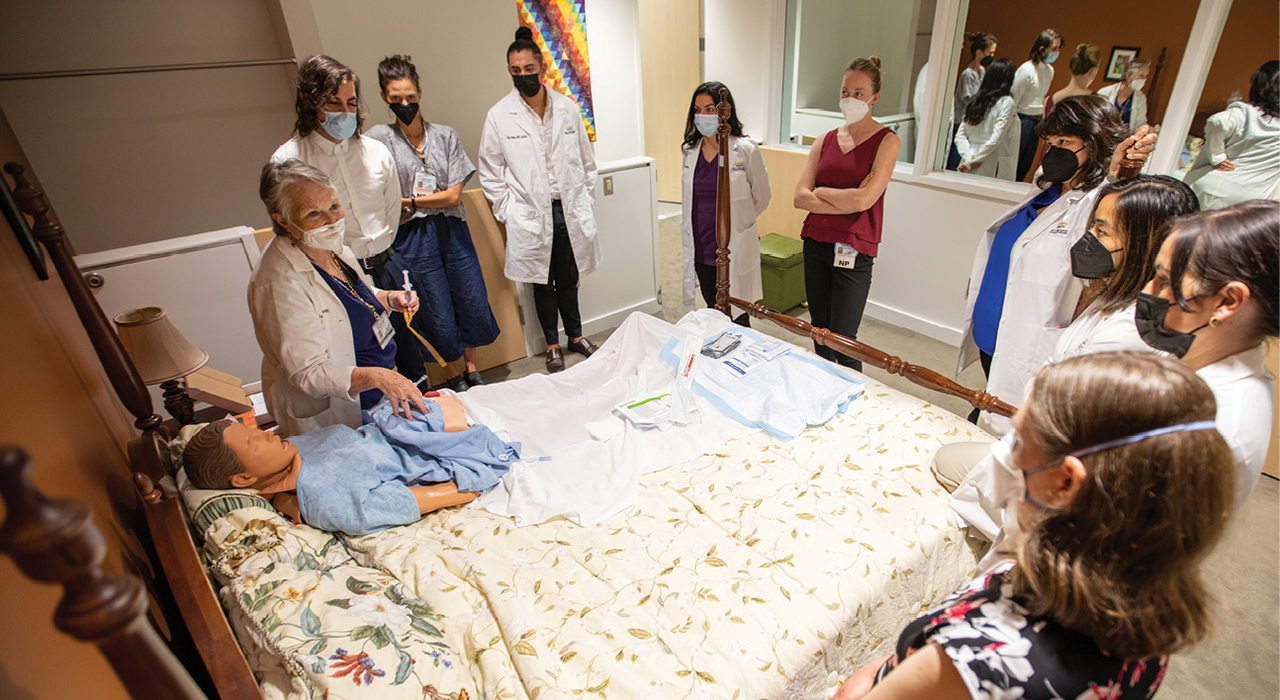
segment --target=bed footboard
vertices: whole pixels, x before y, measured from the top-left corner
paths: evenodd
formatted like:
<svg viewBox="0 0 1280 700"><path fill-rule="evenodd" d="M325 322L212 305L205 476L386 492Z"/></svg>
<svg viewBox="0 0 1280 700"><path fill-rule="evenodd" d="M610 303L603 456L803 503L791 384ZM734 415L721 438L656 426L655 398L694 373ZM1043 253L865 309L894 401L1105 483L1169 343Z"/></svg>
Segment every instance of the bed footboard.
<svg viewBox="0 0 1280 700"><path fill-rule="evenodd" d="M873 347L796 318L772 311L760 304L747 302L730 296L729 303L754 317L768 320L799 335L807 336L819 344L890 373L902 376L919 386L965 400L978 409L1008 417L1014 414L1016 408L983 391L968 389L932 370L909 363L896 356L889 355Z"/></svg>

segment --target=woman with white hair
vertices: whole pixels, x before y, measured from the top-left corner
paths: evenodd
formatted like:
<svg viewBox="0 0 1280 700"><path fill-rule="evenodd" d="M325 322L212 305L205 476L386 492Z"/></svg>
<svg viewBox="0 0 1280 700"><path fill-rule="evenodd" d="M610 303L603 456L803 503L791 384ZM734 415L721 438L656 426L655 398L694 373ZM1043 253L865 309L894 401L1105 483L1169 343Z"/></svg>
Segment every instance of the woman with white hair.
<svg viewBox="0 0 1280 700"><path fill-rule="evenodd" d="M267 246L248 286L248 304L263 357L262 380L267 406L286 437L339 423L357 427L363 422L363 413L387 398L398 413L414 405L425 413L422 392L409 380L394 370L396 349L388 311L416 311L418 303L411 293L373 288L350 249L343 244L345 214L327 174L296 159L269 162L262 170L259 192L271 218L276 236Z"/></svg>
<svg viewBox="0 0 1280 700"><path fill-rule="evenodd" d="M1144 59L1136 59L1129 63L1120 82L1100 88L1096 94L1107 99L1119 112L1123 121L1129 126L1130 133L1134 133L1138 128L1147 123L1147 99L1142 91L1150 71L1150 62Z"/></svg>

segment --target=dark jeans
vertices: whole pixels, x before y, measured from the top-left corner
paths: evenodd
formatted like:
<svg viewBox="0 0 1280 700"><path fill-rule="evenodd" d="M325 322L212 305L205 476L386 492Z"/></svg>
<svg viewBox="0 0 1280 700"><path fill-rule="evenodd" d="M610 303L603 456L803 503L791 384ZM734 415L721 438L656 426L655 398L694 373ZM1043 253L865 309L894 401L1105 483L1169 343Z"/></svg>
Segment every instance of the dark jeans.
<svg viewBox="0 0 1280 700"><path fill-rule="evenodd" d="M803 244L806 295L808 299L811 322L814 326L825 328L851 339L856 339L865 308L872 280L873 257L858 253L853 268L837 268L833 266L835 257L835 244L804 239ZM862 363L815 342L815 352L821 357L858 371L862 370Z"/></svg>
<svg viewBox="0 0 1280 700"><path fill-rule="evenodd" d="M395 247L407 266L421 306L411 324L440 354L445 361L452 362L461 357L464 349L486 346L497 339L499 330L489 304L481 267L466 222L455 217L438 214L412 219L400 226ZM411 333L407 341L420 350L426 362L433 359ZM404 284L402 279L391 288L398 289Z"/></svg>
<svg viewBox="0 0 1280 700"><path fill-rule="evenodd" d="M416 337L408 331L402 313L388 310L394 333L396 348L396 371L416 382L425 374L423 361L426 351ZM393 246L389 251L388 259L370 269L363 270L373 282L375 287L386 290L398 290L403 288L403 272L408 269L404 260L395 250Z"/></svg>
<svg viewBox="0 0 1280 700"><path fill-rule="evenodd" d="M985 377L989 378L992 361L992 356L980 350L979 351L979 358ZM968 421L976 425L981 410L975 407L968 416Z"/></svg>
<svg viewBox="0 0 1280 700"><path fill-rule="evenodd" d="M1038 142L1038 137L1036 133L1036 128L1041 119L1041 116L1035 116L1019 114L1020 124L1020 140L1016 173L1016 180L1021 182L1029 171L1035 159Z"/></svg>
<svg viewBox="0 0 1280 700"><path fill-rule="evenodd" d="M957 171L959 165L962 160L955 143L955 138L958 132L959 124L955 124L952 129L947 161L944 168L949 171Z"/></svg>
<svg viewBox="0 0 1280 700"><path fill-rule="evenodd" d="M532 284L536 311L547 345L559 345L558 318L563 321L566 336L571 339L582 336L581 318L578 301L579 273L565 222L561 203L557 199L553 204L553 238L547 284Z"/></svg>
<svg viewBox="0 0 1280 700"><path fill-rule="evenodd" d="M713 265L705 265L695 262L694 267L701 295L708 308L714 308L716 300L716 276L717 268ZM732 320L735 324L746 327L750 327L749 316L744 312Z"/></svg>

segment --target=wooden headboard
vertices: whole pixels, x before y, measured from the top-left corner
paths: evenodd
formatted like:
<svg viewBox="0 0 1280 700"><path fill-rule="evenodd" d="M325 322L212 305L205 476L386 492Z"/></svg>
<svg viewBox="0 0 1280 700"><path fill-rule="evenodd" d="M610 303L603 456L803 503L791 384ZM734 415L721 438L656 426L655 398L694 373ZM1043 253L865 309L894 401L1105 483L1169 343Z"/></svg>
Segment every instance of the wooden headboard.
<svg viewBox="0 0 1280 700"><path fill-rule="evenodd" d="M131 695L136 698L200 699L206 697L143 616L147 606L141 583L131 577L107 576L97 569L106 548L83 503L46 500L24 476L28 466L26 456L17 450L0 454L0 486L9 514L0 532L0 550L10 553L25 573L34 580L61 582L68 590L54 618L58 628L78 638L98 644ZM45 194L30 183L22 165L10 162L3 167L14 178L16 203L34 222L32 232L48 253L121 403L133 416L141 435L128 443L129 460L158 562L218 696L225 698L261 698L261 693L210 584L193 541L177 494L162 491L159 485L168 474L157 449L157 441L166 437L160 417L154 412L149 392L78 268L62 227L53 220Z"/></svg>

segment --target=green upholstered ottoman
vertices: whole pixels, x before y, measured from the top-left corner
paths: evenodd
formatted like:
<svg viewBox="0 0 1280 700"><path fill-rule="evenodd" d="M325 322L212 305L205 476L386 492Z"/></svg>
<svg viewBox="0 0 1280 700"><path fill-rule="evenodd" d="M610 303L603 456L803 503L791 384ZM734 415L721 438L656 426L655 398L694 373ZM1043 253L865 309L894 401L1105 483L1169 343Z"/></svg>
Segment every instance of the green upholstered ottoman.
<svg viewBox="0 0 1280 700"><path fill-rule="evenodd" d="M803 245L801 240L790 238L774 233L769 233L760 240L761 256L761 269L764 298L763 302L771 311L785 312L804 302L806 298L803 259Z"/></svg>

